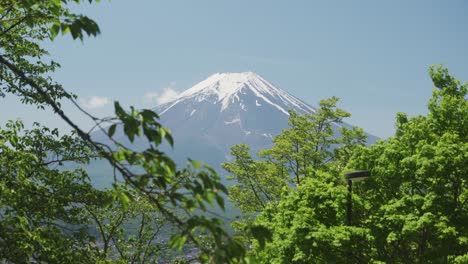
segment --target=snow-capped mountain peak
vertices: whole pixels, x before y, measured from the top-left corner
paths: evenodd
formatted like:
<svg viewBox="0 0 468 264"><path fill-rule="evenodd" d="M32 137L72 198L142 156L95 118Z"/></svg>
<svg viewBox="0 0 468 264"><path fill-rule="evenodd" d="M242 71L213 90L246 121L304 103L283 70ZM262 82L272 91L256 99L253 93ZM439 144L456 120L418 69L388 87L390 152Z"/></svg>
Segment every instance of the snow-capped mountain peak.
<svg viewBox="0 0 468 264"><path fill-rule="evenodd" d="M309 113L315 114L314 108L285 91L279 88L253 72L244 72L242 73L216 73L187 90L181 93L173 100L156 107L155 111L160 113L161 123L170 128L176 141L175 153L179 162L185 162L187 157L210 161L210 164L216 166L230 159L230 147L236 144L244 143L250 146L253 153L271 146L273 138L287 128L289 119L288 110L293 110L301 114ZM340 128L338 125L332 125L336 134Z"/></svg>
<svg viewBox="0 0 468 264"><path fill-rule="evenodd" d="M246 110L241 97L249 93L256 97L255 105L259 107L265 104L272 106L284 114L288 115L288 111L290 108L304 112L314 112L314 109L295 97L283 90L276 87L257 74L252 72L243 72L241 73L216 73L187 90L181 93L173 100L161 106L162 114L177 104L185 100L194 99L198 102L207 101L221 105L220 112L225 111L232 103L238 103L243 110Z"/></svg>
<svg viewBox="0 0 468 264"><path fill-rule="evenodd" d="M179 97L189 97L195 95L199 93L215 93L221 100L234 94L241 88L242 88L244 84L249 82L249 81L257 79L259 76L252 72L245 72L241 73L217 73L212 75L203 81L197 84L191 88L181 93Z"/></svg>

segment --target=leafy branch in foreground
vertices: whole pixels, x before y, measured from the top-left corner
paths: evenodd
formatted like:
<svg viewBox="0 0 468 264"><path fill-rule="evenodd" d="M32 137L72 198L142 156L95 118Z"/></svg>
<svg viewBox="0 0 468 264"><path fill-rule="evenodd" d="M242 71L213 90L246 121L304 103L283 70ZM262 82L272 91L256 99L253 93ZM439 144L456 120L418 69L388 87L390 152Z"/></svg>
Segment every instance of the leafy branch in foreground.
<svg viewBox="0 0 468 264"><path fill-rule="evenodd" d="M87 174L83 169L77 168L89 162L93 152L85 142L72 135L60 136L57 129L52 130L35 124L34 129L24 130L23 124L18 121L8 123L5 129L0 129L0 219L0 260L15 263L23 263L28 261L54 263L72 262L77 263L95 263L101 261L113 261L129 263L140 263L155 262L167 249L156 242L156 237L160 235L163 222L156 209L144 197L129 189L132 201L126 208L116 199L116 190L96 190L91 185Z"/></svg>
<svg viewBox="0 0 468 264"><path fill-rule="evenodd" d="M187 169L178 170L173 161L157 148L164 141L173 144L169 131L159 124L157 114L149 110L138 111L132 107L127 113L117 102L115 105L116 119L101 119L86 113L107 136L113 143L113 147L95 141L66 114L61 107L62 100L70 100L78 109L83 111L75 101L76 96L69 93L48 75L60 66L55 62L43 59L49 54L40 46L43 40L54 38L58 32L71 33L73 38L83 38L83 33L94 35L99 34L99 29L95 23L87 17L71 13L67 7L70 2L79 3L79 1L2 1L0 11L0 71L0 95L11 94L17 95L22 102L35 105L42 109L49 107L74 130L76 134L97 156L108 161L120 176L125 180L125 184L132 188L145 197L157 210L161 217L177 227L178 231L170 241L173 247L179 247L188 240L201 250L200 259L207 262L224 262L242 258L244 247L234 240L221 228L222 224L220 220L193 213L195 209L206 210L206 204L217 204L224 208L223 195L228 192L221 183L215 171L194 161ZM145 137L149 143L146 149L142 151L131 150L118 142L113 136L118 124L121 124L127 138L132 141L137 137ZM132 196L127 188L115 188L115 197L126 207L131 203ZM200 233L208 234L215 243L213 248L204 248L198 237ZM109 130L103 129L109 125Z"/></svg>

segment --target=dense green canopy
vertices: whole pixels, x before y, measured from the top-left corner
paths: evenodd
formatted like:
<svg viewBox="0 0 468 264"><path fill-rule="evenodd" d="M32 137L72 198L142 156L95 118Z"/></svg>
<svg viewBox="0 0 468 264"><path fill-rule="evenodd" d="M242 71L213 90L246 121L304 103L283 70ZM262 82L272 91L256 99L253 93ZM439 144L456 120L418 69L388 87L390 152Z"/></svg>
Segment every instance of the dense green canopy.
<svg viewBox="0 0 468 264"><path fill-rule="evenodd" d="M410 263L466 263L468 259L468 119L467 87L449 75L447 69L440 67L431 67L430 75L436 87L428 104L429 114L410 118L402 113L397 114L396 131L395 136L367 147L362 145L363 135L361 130L343 130L340 138L332 138L333 134L329 129L317 130L339 121L334 116L347 116L338 111L323 111L328 106L323 104L317 116L305 116L291 115L290 128L275 138L273 148L260 152L261 161L250 158L247 146L235 146L232 153L237 160L223 165L238 182L231 189L230 197L245 214L245 219L234 226L239 228L254 227L263 227L264 240L254 240L244 237L245 243L255 245L250 253L263 263L367 263L371 262ZM347 196L348 192L343 173L358 169L369 169L372 176L363 182L355 183L352 198L352 226L347 226L346 220ZM260 190L269 190L267 195L260 194ZM265 239L272 241L264 246ZM270 181L277 189L271 189ZM327 114L329 118L323 118L323 113Z"/></svg>

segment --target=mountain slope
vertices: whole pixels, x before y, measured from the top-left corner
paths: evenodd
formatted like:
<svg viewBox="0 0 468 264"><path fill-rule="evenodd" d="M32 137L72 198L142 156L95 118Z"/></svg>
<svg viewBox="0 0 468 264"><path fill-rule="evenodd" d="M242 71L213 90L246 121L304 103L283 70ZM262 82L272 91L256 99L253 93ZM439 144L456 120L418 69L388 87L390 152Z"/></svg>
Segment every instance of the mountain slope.
<svg viewBox="0 0 468 264"><path fill-rule="evenodd" d="M182 162L188 157L204 161L216 167L229 158L230 147L235 144L246 143L255 151L270 147L272 138L286 128L290 109L302 114L315 112L314 108L294 96L275 86L258 75L250 72L242 73L218 73L211 76L185 91L169 102L156 107L154 110L160 114L162 123L171 129L176 143L173 154L177 162ZM370 141L376 140L371 136Z"/></svg>
<svg viewBox="0 0 468 264"><path fill-rule="evenodd" d="M276 87L255 73L247 72L243 73L217 73L178 95L175 99L154 108L161 118L161 124L171 129L175 142L173 150L166 145L161 148L166 152L180 165L185 165L188 158L204 162L215 168L220 174L224 174L220 164L230 159L230 147L236 144L245 143L249 145L253 153L271 147L273 137L288 127L289 110L291 109L299 113L314 113L316 109L287 92ZM106 161L96 161L91 164L89 171L95 186L106 187L110 186L109 178L99 176L105 172L112 172ZM121 142L135 149L145 149L147 142L140 138L131 143L127 140L123 133L122 129L117 129L114 137ZM105 143L109 141L102 133L98 132L92 135L95 140ZM369 134L368 142L373 143L377 138ZM336 125L333 130L338 131L340 126Z"/></svg>

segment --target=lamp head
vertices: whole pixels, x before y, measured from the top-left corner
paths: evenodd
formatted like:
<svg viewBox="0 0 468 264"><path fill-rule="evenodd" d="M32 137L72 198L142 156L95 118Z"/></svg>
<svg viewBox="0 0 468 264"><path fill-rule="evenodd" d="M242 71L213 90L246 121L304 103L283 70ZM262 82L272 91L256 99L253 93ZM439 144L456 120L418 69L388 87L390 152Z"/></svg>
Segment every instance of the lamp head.
<svg viewBox="0 0 468 264"><path fill-rule="evenodd" d="M365 179L369 177L370 177L370 171L368 170L359 170L351 172L345 174L345 178L346 180L355 181L360 181Z"/></svg>

